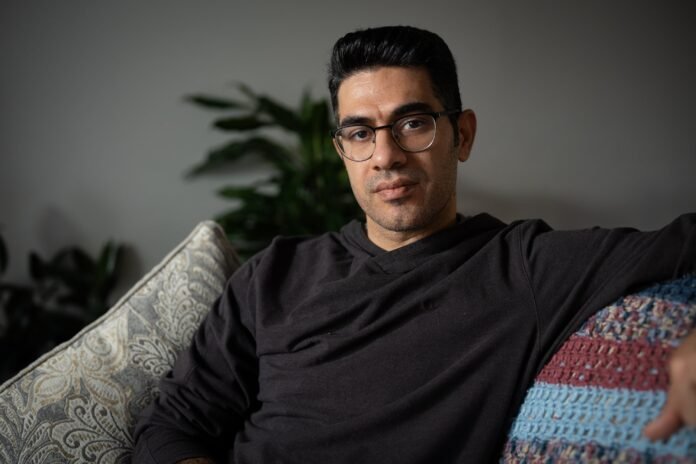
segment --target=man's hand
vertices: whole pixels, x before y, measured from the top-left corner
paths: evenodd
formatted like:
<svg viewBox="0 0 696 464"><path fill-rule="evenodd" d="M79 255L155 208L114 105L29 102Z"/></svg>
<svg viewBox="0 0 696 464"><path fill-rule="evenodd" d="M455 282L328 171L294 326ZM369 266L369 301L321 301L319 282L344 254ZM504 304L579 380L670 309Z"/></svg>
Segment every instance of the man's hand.
<svg viewBox="0 0 696 464"><path fill-rule="evenodd" d="M672 354L668 367L670 383L665 404L659 416L649 423L643 430L644 435L652 440L666 439L684 425L696 426L696 331L693 331Z"/></svg>

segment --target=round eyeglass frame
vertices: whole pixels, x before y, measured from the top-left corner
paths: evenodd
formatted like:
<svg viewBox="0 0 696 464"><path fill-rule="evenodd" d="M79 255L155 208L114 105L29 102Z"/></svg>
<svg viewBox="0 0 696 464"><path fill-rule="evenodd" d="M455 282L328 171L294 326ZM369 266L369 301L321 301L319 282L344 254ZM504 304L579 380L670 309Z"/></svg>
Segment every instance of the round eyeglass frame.
<svg viewBox="0 0 696 464"><path fill-rule="evenodd" d="M393 139L398 146L407 153L415 153L424 151L430 148L434 142L437 132L437 120L442 116L446 116L461 113L461 110L446 110L438 112L421 112L408 114L398 118L393 123L375 127L365 124L354 123L339 127L329 133L336 143L335 144L341 156L349 159L354 162L364 162L370 160L374 154L376 145L376 130L385 129L389 128ZM394 126L404 118L427 115L433 117L434 125L433 136L431 140L425 147L415 150L408 149L403 146L394 132ZM372 144L373 146L371 154L367 157L362 159L354 159L347 155L341 143L338 139L337 134L342 130L350 127L364 127L372 130Z"/></svg>

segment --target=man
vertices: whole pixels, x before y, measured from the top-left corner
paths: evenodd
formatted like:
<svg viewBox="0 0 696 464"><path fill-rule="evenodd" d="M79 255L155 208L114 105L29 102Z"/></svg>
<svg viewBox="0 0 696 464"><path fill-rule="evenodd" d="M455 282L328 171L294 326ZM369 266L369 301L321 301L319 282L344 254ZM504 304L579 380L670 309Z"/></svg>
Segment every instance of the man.
<svg viewBox="0 0 696 464"><path fill-rule="evenodd" d="M161 394L138 424L135 462L173 462L186 459L226 459L238 463L326 463L491 462L499 456L506 432L535 374L554 351L592 313L634 287L696 270L696 216L683 216L659 232L645 233L627 229L554 232L543 221L522 221L507 225L486 214L464 219L456 210L456 167L469 157L477 127L474 113L461 107L454 61L445 43L436 34L408 27L389 27L354 32L340 39L334 47L330 69L329 86L338 128L333 136L337 150L344 160L354 194L366 216L365 224L353 220L339 232L312 238L279 238L236 272L196 335L192 345L160 385ZM655 438L667 436L684 423L696 424L694 364L696 345L693 335L678 351L667 408L646 432Z"/></svg>

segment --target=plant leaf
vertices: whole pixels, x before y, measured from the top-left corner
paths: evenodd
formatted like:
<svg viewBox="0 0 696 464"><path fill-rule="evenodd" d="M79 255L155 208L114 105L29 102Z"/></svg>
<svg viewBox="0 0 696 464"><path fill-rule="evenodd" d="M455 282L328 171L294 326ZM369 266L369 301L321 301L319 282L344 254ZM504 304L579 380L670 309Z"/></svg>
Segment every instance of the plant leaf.
<svg viewBox="0 0 696 464"><path fill-rule="evenodd" d="M196 94L185 97L185 100L198 106L203 107L208 109L219 110L248 109L250 109L248 105L241 102L229 99L199 94Z"/></svg>
<svg viewBox="0 0 696 464"><path fill-rule="evenodd" d="M300 132L302 128L302 121L300 116L287 107L268 97L262 96L257 99L258 104L257 111L260 113L265 113L271 117L272 121L281 127L293 132Z"/></svg>
<svg viewBox="0 0 696 464"><path fill-rule="evenodd" d="M77 247L68 247L58 252L51 260L49 266L50 272L59 275L67 271L73 271L78 273L82 273L86 275L91 275L94 271L96 267L96 263L94 259L88 255L85 251Z"/></svg>
<svg viewBox="0 0 696 464"><path fill-rule="evenodd" d="M117 245L112 241L108 241L102 248L97 263L97 267L99 271L106 279L115 274L123 251L123 247Z"/></svg>
<svg viewBox="0 0 696 464"><path fill-rule="evenodd" d="M293 170L293 155L284 147L264 137L252 137L247 139L234 141L230 142L222 147L209 152L207 159L202 163L194 167L187 175L192 176L218 169L224 165L228 165L244 157L253 155L258 156L274 165L273 166L282 171L288 171Z"/></svg>
<svg viewBox="0 0 696 464"><path fill-rule="evenodd" d="M216 120L213 124L215 128L225 131L245 131L254 130L269 125L269 123L261 120L254 116L244 116L240 117L229 117Z"/></svg>
<svg viewBox="0 0 696 464"><path fill-rule="evenodd" d="M238 90L248 98L254 101L258 99L258 97L254 91L247 85L243 83L238 83L237 86Z"/></svg>
<svg viewBox="0 0 696 464"><path fill-rule="evenodd" d="M47 265L43 260L38 254L34 252L30 252L29 259L29 266L30 276L35 280L41 280L44 276L46 272L45 270Z"/></svg>
<svg viewBox="0 0 696 464"><path fill-rule="evenodd" d="M113 241L108 241L102 248L97 262L95 274L89 300L88 308L94 317L100 315L101 310L106 304L106 299L116 283L117 279L117 272L120 264L123 247L115 244Z"/></svg>

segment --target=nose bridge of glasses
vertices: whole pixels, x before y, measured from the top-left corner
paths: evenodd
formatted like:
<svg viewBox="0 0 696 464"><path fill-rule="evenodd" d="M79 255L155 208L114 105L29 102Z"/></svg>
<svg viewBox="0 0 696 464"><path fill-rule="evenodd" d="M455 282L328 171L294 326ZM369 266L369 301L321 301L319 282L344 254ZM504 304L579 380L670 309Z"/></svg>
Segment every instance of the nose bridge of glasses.
<svg viewBox="0 0 696 464"><path fill-rule="evenodd" d="M377 131L384 129L388 129L391 134L394 135L394 129L395 123L390 123L392 124L388 124L371 128L373 133L373 138L376 138L377 134Z"/></svg>
<svg viewBox="0 0 696 464"><path fill-rule="evenodd" d="M399 134L394 130L395 126L395 122L390 124L388 124L372 128L373 136L373 142L376 146L377 136L377 131L380 130L385 129L386 136L389 141L396 143L396 145L402 148L400 142L399 138Z"/></svg>
<svg viewBox="0 0 696 464"><path fill-rule="evenodd" d="M371 157L373 161L374 166L384 169L388 169L393 168L398 165L402 165L407 162L407 150L403 147L398 135L394 129L394 124L390 124L374 128L375 134ZM377 142L377 130L384 129L381 141Z"/></svg>

